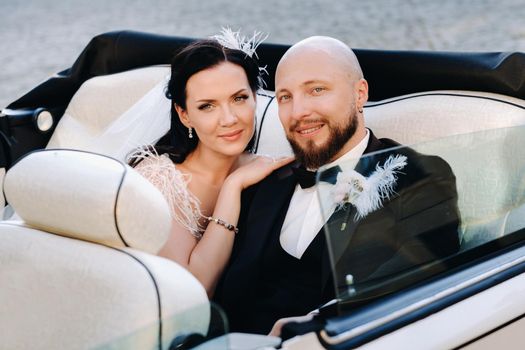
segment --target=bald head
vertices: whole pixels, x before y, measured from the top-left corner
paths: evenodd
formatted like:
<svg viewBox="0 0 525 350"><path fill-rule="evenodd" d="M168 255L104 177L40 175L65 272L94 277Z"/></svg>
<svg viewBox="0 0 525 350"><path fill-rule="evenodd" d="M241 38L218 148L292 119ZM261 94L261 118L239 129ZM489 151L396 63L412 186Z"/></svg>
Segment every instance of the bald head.
<svg viewBox="0 0 525 350"><path fill-rule="evenodd" d="M289 48L280 61L277 68L277 73L289 64L294 64L301 61L310 61L315 62L322 58L331 62L331 65L340 70L341 74L347 75L352 82L363 78L363 74L359 63L353 51L343 42L334 38L323 36L313 36L300 41Z"/></svg>

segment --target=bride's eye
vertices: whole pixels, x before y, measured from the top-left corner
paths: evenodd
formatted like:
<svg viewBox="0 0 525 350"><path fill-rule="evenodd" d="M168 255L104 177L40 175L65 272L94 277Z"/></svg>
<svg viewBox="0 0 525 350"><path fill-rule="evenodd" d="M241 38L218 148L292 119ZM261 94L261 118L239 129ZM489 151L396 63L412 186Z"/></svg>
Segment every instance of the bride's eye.
<svg viewBox="0 0 525 350"><path fill-rule="evenodd" d="M204 110L208 110L212 108L212 105L210 103L206 103L204 104L203 104L199 106L198 105L198 109L204 111Z"/></svg>
<svg viewBox="0 0 525 350"><path fill-rule="evenodd" d="M234 98L234 102L241 102L246 100L250 97L248 95L242 94L244 95L239 95Z"/></svg>

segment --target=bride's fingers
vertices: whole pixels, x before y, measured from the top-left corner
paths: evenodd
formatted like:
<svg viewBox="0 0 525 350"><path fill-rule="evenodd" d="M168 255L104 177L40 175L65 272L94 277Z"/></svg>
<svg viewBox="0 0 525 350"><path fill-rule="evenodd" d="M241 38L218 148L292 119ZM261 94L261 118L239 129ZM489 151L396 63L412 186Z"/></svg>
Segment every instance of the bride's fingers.
<svg viewBox="0 0 525 350"><path fill-rule="evenodd" d="M243 189L251 185L260 181L267 176L273 171L285 165L290 162L295 158L291 157L286 157L274 158L262 156L255 156L252 162L238 169L230 175L240 180L239 184L240 183Z"/></svg>
<svg viewBox="0 0 525 350"><path fill-rule="evenodd" d="M267 160L270 161L274 162L278 162L286 160L287 161L291 161L295 159L293 156L286 156L274 157L269 155L259 154L258 155L254 155L252 156L254 160L259 159Z"/></svg>
<svg viewBox="0 0 525 350"><path fill-rule="evenodd" d="M296 158L289 156L285 157L273 158L272 161L274 168L275 169L279 168L293 161Z"/></svg>
<svg viewBox="0 0 525 350"><path fill-rule="evenodd" d="M295 158L292 156L288 156L274 157L266 155L256 155L255 157L258 159L271 160L269 161L275 162L285 160L292 160Z"/></svg>

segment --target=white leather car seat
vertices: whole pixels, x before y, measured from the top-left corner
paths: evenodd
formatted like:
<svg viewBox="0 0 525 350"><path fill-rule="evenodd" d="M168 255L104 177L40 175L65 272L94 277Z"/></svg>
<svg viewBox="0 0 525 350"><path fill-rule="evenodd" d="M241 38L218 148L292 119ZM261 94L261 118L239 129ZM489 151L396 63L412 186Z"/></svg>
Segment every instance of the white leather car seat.
<svg viewBox="0 0 525 350"><path fill-rule="evenodd" d="M3 349L88 349L119 344L120 348L151 349L167 349L172 339L182 333L197 333L206 334L210 320L210 308L205 290L189 272L174 262L155 255L165 242L169 234L171 223L168 205L160 192L151 184L131 168L119 161L105 156L74 150L48 150L34 152L23 158L8 171L4 184L5 196L20 218L0 222L0 337Z"/></svg>

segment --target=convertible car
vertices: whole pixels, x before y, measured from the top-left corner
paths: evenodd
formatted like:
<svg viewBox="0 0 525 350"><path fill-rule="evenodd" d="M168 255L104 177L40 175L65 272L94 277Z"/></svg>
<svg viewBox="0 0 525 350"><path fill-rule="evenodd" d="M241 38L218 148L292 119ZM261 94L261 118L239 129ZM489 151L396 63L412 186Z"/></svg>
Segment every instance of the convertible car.
<svg viewBox="0 0 525 350"><path fill-rule="evenodd" d="M361 282L354 279L351 265L340 263L339 234L353 218L345 218L339 227L326 230L336 298L308 320L288 323L283 327L280 338L253 334L229 333L228 315L208 299L203 288L183 267L155 255L169 234L170 219L168 207L160 192L123 162L123 158L149 130L115 133L111 141L103 144L92 141L114 125L116 119L169 76L169 62L174 52L194 39L125 31L104 34L94 37L70 68L58 73L3 108L0 117L0 165L3 188L0 238L0 347L8 349L187 349L244 349L267 348L298 349L494 349L521 349L525 343L525 113L525 52L448 52L355 50L370 87L370 100L365 107L365 121L378 137L388 137L421 153L439 156L449 164L458 190L457 207L462 220L457 232L461 246L460 250L395 274ZM257 154L284 155L291 152L278 119L273 80L277 62L289 46L263 43L258 50L259 59L268 72L265 89L257 94ZM152 116L152 120L169 120L167 114ZM147 135L162 144L164 135Z"/></svg>

